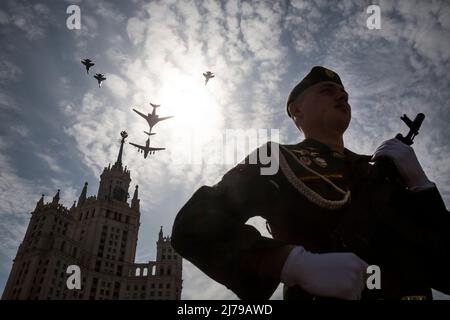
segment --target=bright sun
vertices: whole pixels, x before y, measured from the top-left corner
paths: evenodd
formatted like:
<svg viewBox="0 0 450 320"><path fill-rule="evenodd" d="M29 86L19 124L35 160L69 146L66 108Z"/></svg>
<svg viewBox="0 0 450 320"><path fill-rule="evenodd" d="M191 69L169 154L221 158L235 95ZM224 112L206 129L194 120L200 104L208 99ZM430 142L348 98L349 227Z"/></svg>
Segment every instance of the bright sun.
<svg viewBox="0 0 450 320"><path fill-rule="evenodd" d="M211 91L211 82L208 84L210 87L205 86L201 78L193 76L179 75L166 80L161 91L161 102L165 107L166 111L170 112L175 116L173 120L178 128L185 131L194 130L200 130L205 134L217 129L221 124L220 117L221 119L220 109Z"/></svg>
<svg viewBox="0 0 450 320"><path fill-rule="evenodd" d="M207 139L217 133L223 126L223 119L221 111L221 107L215 97L214 92L218 88L211 81L205 86L202 74L196 75L191 75L181 74L177 69L172 69L171 72L165 72L165 78L161 89L160 102L164 107L164 112L160 112L161 116L172 115L175 117L167 121L172 121L171 128L171 136L175 139L178 137L191 137L198 140L199 136L201 137L201 148L207 148Z"/></svg>

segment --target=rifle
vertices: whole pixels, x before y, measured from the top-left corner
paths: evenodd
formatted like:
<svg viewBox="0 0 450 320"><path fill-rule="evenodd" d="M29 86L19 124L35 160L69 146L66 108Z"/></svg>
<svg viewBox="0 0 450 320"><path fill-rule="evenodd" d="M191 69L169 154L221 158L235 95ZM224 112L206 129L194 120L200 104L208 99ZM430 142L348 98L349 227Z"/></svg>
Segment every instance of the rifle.
<svg viewBox="0 0 450 320"><path fill-rule="evenodd" d="M338 252L353 252L370 265L377 265L381 268L382 290L365 290L362 298L376 299L380 297L397 299L401 296L403 287L408 286L408 282L429 283L427 276L429 270L424 266L424 262L432 256L443 256L450 247L448 237L443 234L445 228L450 226L449 219L440 213L433 213L423 212L418 208L411 208L407 203L410 199L404 186L400 183L398 173L392 161L383 158L371 165L366 177L362 178L352 192L352 203L344 215L340 223L331 235L332 249ZM409 128L409 133L405 136L397 134L396 138L408 145L412 145L414 138L418 133L425 116L420 112L412 122L405 114L401 118ZM388 285L391 283L398 284L398 288Z"/></svg>
<svg viewBox="0 0 450 320"><path fill-rule="evenodd" d="M396 135L397 139L410 146L413 144L413 140L415 136L419 134L419 130L422 123L426 116L422 113L418 113L414 120L415 121L411 121L405 113L403 116L399 118L408 126L410 130L405 138L401 133Z"/></svg>

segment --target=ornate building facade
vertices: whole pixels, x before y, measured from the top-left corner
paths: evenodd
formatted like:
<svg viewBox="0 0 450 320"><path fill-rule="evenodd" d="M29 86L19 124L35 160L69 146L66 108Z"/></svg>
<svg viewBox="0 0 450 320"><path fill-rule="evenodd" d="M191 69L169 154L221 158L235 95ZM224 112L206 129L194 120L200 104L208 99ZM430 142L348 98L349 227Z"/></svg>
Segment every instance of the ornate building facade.
<svg viewBox="0 0 450 320"><path fill-rule="evenodd" d="M59 189L51 203L44 203L44 195L38 202L33 212L23 241L19 247L1 299L130 299L140 300L180 299L182 287L182 258L171 248L170 237L164 237L162 227L158 235L156 260L145 263L134 263L140 223L140 202L136 185L130 205L128 201L128 191L131 180L129 170L121 164L124 138L122 138L119 154L115 164L104 168L102 172L97 196L87 197L87 182L84 186L77 202L69 210L59 203ZM66 283L69 275L66 268L74 264L80 268L81 289L69 289Z"/></svg>

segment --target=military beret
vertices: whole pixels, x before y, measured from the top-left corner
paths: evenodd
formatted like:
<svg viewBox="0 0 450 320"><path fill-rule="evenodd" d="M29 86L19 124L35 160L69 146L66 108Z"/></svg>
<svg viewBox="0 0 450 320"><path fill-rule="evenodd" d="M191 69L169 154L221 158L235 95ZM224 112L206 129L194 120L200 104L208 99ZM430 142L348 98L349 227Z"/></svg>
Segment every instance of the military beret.
<svg viewBox="0 0 450 320"><path fill-rule="evenodd" d="M291 116L288 109L288 105L292 102L304 91L308 88L320 82L331 81L343 86L340 78L337 73L321 66L314 66L311 70L291 91L288 96L286 107L287 112L289 116Z"/></svg>

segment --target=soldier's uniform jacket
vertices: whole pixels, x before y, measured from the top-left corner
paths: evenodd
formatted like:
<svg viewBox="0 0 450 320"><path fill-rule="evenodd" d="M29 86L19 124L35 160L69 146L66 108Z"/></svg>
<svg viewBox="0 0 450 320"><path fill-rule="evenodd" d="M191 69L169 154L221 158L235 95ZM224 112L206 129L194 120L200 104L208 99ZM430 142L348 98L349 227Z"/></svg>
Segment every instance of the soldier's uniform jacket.
<svg viewBox="0 0 450 320"><path fill-rule="evenodd" d="M370 210L372 199L361 188L361 182L371 168L370 156L358 155L346 149L343 155L332 150L326 145L312 139L306 139L295 145L279 145L279 169L275 175L261 175L262 164L259 156L256 164L252 164L249 157L225 174L220 182L213 186L203 186L198 189L177 215L172 232L172 246L183 256L213 279L224 285L242 299L269 299L279 284L282 268L290 251L288 245L303 245L307 250L317 253L345 251L345 247L336 248L335 231L349 210ZM421 231L416 243L405 248L385 243L381 246L385 260L390 262L388 270L384 273L385 261L366 261L370 264L381 263L382 290L362 296L377 299L410 299L431 297L431 287L446 292L450 290L449 262L438 260L445 254L437 243L431 253L427 246L421 247L421 240L427 238L428 233ZM401 210L420 220L431 212L447 219L448 213L437 189L434 188L414 193L405 189L401 194ZM248 219L255 216L262 216L266 221L273 238L264 237L252 226L245 224ZM314 299L297 286L284 289L284 299ZM275 154L269 144L262 146ZM377 237L383 242L383 231ZM261 147L256 151L263 152L268 151ZM375 210L383 209L381 202ZM388 228L387 232L398 233Z"/></svg>

